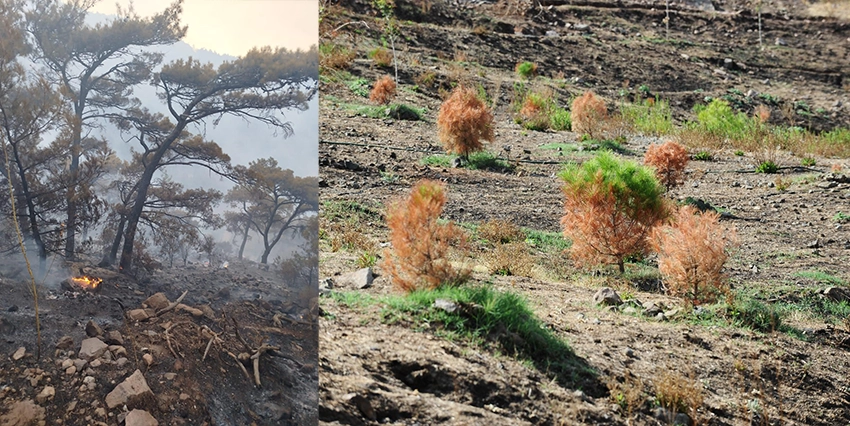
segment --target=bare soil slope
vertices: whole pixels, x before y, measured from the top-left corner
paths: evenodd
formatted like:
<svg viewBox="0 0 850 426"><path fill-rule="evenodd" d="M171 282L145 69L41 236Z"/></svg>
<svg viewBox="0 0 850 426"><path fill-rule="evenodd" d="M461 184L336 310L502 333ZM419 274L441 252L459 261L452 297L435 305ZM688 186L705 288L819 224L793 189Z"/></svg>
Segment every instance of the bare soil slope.
<svg viewBox="0 0 850 426"><path fill-rule="evenodd" d="M677 372L702 388L704 401L693 421L713 425L768 424L831 425L850 423L850 324L835 319L823 320L801 310L784 314L785 332L764 333L682 316L683 302L659 292L655 280L624 282L604 272L600 275L575 270L567 254L536 251L533 277L505 277L488 274L485 250L469 259L477 269L472 281L523 294L547 327L569 342L577 361L598 373L578 386L500 350L496 336L484 347L441 337L441 326L387 318L382 305L356 302L396 293L378 265L373 285L363 290L346 283L344 276L364 263L363 252L379 253L389 240L382 216L387 200L403 195L422 177L446 182L449 198L443 218L474 225L496 218L542 232L559 232L563 203L558 174L562 162L587 158L588 153L551 149L554 144L575 144L573 132L529 132L514 122L510 106L518 61L533 61L539 66L538 84L551 85L562 102L590 88L613 104L638 92L641 85L671 103L675 120L693 119L691 108L707 96L735 95L747 113L760 103L772 108L771 122L820 130L848 125L846 79L850 64L847 20L812 17L807 3L764 2L764 49L759 48L757 18L748 3L729 1L671 3L670 42L666 38L664 2L544 2L538 9L522 2L397 2L399 35L395 40L400 88L397 102L426 109L424 121L364 117L350 107L369 103L357 81L395 72L375 64L366 54L381 45L382 20L367 1L333 3L323 21L323 41L347 46L357 53L348 73L326 72L322 81L320 165L324 216L320 260L322 278L334 278L337 293L356 293L355 297L322 297L320 328L320 420L327 424L665 424L671 421L652 402L666 372ZM754 174L752 155L717 149L712 161L691 161L685 186L674 191L673 199L698 198L725 212L722 222L737 229L742 245L726 266L733 286L766 303L792 304L832 286L846 287L850 276L850 226L835 219L850 212L850 182L837 171L850 169L850 160L818 157L814 166L802 167L799 159L787 152L778 152L779 175ZM441 97L457 82L481 86L495 105L496 141L486 149L514 166L508 169L480 170L423 165L422 158L442 152L435 123ZM655 302L681 312L665 322L595 306L591 296L602 285L614 285L644 303ZM623 156L640 161L648 144L661 139L632 134L623 145ZM359 220L327 219L329 207L360 205ZM614 395L638 388L639 403L630 404ZM811 113L798 113L802 101Z"/></svg>

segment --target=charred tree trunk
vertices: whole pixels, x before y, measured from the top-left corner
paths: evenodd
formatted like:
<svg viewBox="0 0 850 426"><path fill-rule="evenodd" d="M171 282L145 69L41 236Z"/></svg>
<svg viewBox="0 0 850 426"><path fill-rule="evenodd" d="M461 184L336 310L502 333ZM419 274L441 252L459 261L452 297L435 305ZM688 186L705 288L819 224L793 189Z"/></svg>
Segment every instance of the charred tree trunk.
<svg viewBox="0 0 850 426"><path fill-rule="evenodd" d="M103 267L112 266L117 259L117 254L122 240L124 235L124 229L126 222L126 216L122 214L117 227L115 236L108 252L104 256L103 260L99 266Z"/></svg>
<svg viewBox="0 0 850 426"><path fill-rule="evenodd" d="M176 125L150 158L140 179L133 205L131 210L127 218L126 228L124 234L124 242L118 270L125 274L131 274L132 264L133 246L139 220L143 211L148 192L153 176L163 157L173 143L180 135L186 126L188 122L181 120Z"/></svg>
<svg viewBox="0 0 850 426"><path fill-rule="evenodd" d="M240 261L243 259L243 255L246 244L248 239L250 227L250 222L246 223L245 228L243 235L242 240L238 254L238 258Z"/></svg>

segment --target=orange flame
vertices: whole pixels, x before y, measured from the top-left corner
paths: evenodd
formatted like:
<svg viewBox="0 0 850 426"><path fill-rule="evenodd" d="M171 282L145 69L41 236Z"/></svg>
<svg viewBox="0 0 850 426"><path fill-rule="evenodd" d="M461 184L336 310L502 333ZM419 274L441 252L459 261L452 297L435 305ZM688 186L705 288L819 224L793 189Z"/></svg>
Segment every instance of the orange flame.
<svg viewBox="0 0 850 426"><path fill-rule="evenodd" d="M82 288L88 290L96 290L103 280L101 278L85 276L80 277L75 277L71 278L72 282Z"/></svg>

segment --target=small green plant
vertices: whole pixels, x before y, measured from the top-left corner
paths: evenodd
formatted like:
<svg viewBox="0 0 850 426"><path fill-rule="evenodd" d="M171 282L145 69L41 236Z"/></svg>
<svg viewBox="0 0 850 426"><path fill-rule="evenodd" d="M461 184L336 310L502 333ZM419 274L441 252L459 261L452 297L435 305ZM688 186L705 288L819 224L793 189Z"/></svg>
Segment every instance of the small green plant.
<svg viewBox="0 0 850 426"><path fill-rule="evenodd" d="M712 134L721 138L733 140L742 140L752 133L753 129L756 124L756 120L752 119L742 112L735 112L727 101L719 99L713 99L706 105L699 104L694 107L694 111L697 115L697 122L688 124L689 128L700 130Z"/></svg>
<svg viewBox="0 0 850 426"><path fill-rule="evenodd" d="M810 156L805 156L807 157L802 158L801 163L802 166L807 167L811 167L816 165L816 160L815 158Z"/></svg>
<svg viewBox="0 0 850 426"><path fill-rule="evenodd" d="M764 303L758 300L751 298L742 299L737 297L729 308L728 314L736 325L747 327L757 331L767 332L771 332L779 330L781 323L781 315L774 305Z"/></svg>
<svg viewBox="0 0 850 426"><path fill-rule="evenodd" d="M518 63L516 67L516 72L519 76L523 78L530 79L536 76L538 68L536 64L528 61L523 61L525 62Z"/></svg>
<svg viewBox="0 0 850 426"><path fill-rule="evenodd" d="M370 91L369 86L370 85L368 80L361 78L356 79L352 80L346 82L346 86L353 92L359 96L365 98L369 96Z"/></svg>
<svg viewBox="0 0 850 426"><path fill-rule="evenodd" d="M702 150L692 155L693 160L698 161L711 161L713 160L713 156L711 152L706 150Z"/></svg>
<svg viewBox="0 0 850 426"><path fill-rule="evenodd" d="M526 129L536 131L541 131L551 128L557 131L570 130L572 126L572 121L570 112L563 108L559 107L555 98L554 93L550 90L542 90L538 91L525 92L521 105L516 105L515 108L518 107L517 114L515 121Z"/></svg>
<svg viewBox="0 0 850 426"><path fill-rule="evenodd" d="M846 223L850 222L850 214L847 214L843 212L838 212L833 218L833 220L839 223Z"/></svg>
<svg viewBox="0 0 850 426"><path fill-rule="evenodd" d="M734 153L735 156L744 156L744 151L740 150L735 150Z"/></svg>
<svg viewBox="0 0 850 426"><path fill-rule="evenodd" d="M394 173L395 172L389 171L380 171L381 180L387 183L397 183L399 180L399 176Z"/></svg>
<svg viewBox="0 0 850 426"><path fill-rule="evenodd" d="M650 135L659 136L671 133L673 128L671 109L668 101L651 98L643 101L637 104L630 104L621 106L621 114L624 120L632 125L634 129L641 133Z"/></svg>
<svg viewBox="0 0 850 426"><path fill-rule="evenodd" d="M755 170L756 173L773 174L778 172L779 166L774 162L769 160L760 163Z"/></svg>
<svg viewBox="0 0 850 426"><path fill-rule="evenodd" d="M358 268L362 268L373 267L377 264L377 255L373 253L369 252L363 252L357 259L356 263Z"/></svg>
<svg viewBox="0 0 850 426"><path fill-rule="evenodd" d="M393 118L401 120L415 121L422 120L426 110L423 108L412 107L404 104L376 105L346 104L341 104L344 109L358 115L371 118L380 119Z"/></svg>

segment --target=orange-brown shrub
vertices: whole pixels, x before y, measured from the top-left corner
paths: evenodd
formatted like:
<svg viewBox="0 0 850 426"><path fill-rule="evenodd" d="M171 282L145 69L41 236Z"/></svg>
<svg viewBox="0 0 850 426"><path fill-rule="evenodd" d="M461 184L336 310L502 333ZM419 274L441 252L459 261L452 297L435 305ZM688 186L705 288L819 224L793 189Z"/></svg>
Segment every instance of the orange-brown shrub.
<svg viewBox="0 0 850 426"><path fill-rule="evenodd" d="M373 88L370 93L370 100L379 104L387 104L396 96L396 84L392 77L386 75L377 79L373 86Z"/></svg>
<svg viewBox="0 0 850 426"><path fill-rule="evenodd" d="M493 115L483 101L479 99L475 90L462 86L458 86L447 100L443 102L439 111L437 121L439 137L447 151L465 157L472 153L483 149L483 140L490 141L494 140Z"/></svg>
<svg viewBox="0 0 850 426"><path fill-rule="evenodd" d="M684 181L684 174L685 168L689 160L689 156L687 150L681 145L671 140L660 145L650 144L644 156L644 164L654 167L658 179L665 186L668 191L675 186L681 185Z"/></svg>
<svg viewBox="0 0 850 426"><path fill-rule="evenodd" d="M682 206L676 213L672 224L660 226L653 230L651 238L654 248L659 254L659 269L670 293L676 296L687 298L694 305L713 302L720 296L728 293L728 289L722 269L729 256L728 250L737 243L734 230L727 230L718 223L719 214L715 212L705 212L697 215L697 209L691 206Z"/></svg>
<svg viewBox="0 0 850 426"><path fill-rule="evenodd" d="M589 91L574 99L571 108L572 130L580 135L587 135L593 140L604 128L604 124L607 117L607 109L603 99L595 95L592 91Z"/></svg>
<svg viewBox="0 0 850 426"><path fill-rule="evenodd" d="M647 238L653 227L667 215L667 207L661 196L662 189L651 170L632 161L621 160L609 152L604 152L578 166L570 165L559 175L565 182L563 189L565 196L565 214L561 220L565 237L572 241L570 252L572 258L579 265L616 264L622 274L625 270L624 263L626 258L633 255L645 255L650 251Z"/></svg>
<svg viewBox="0 0 850 426"><path fill-rule="evenodd" d="M442 224L437 222L446 201L445 186L438 181L422 180L415 185L407 198L390 204L387 213L387 223L390 229L392 249L385 249L383 266L397 288L409 292L421 289L433 289L442 285L463 282L468 276L470 272L454 269L448 258L451 247L465 247L465 236L462 230L452 223Z"/></svg>

